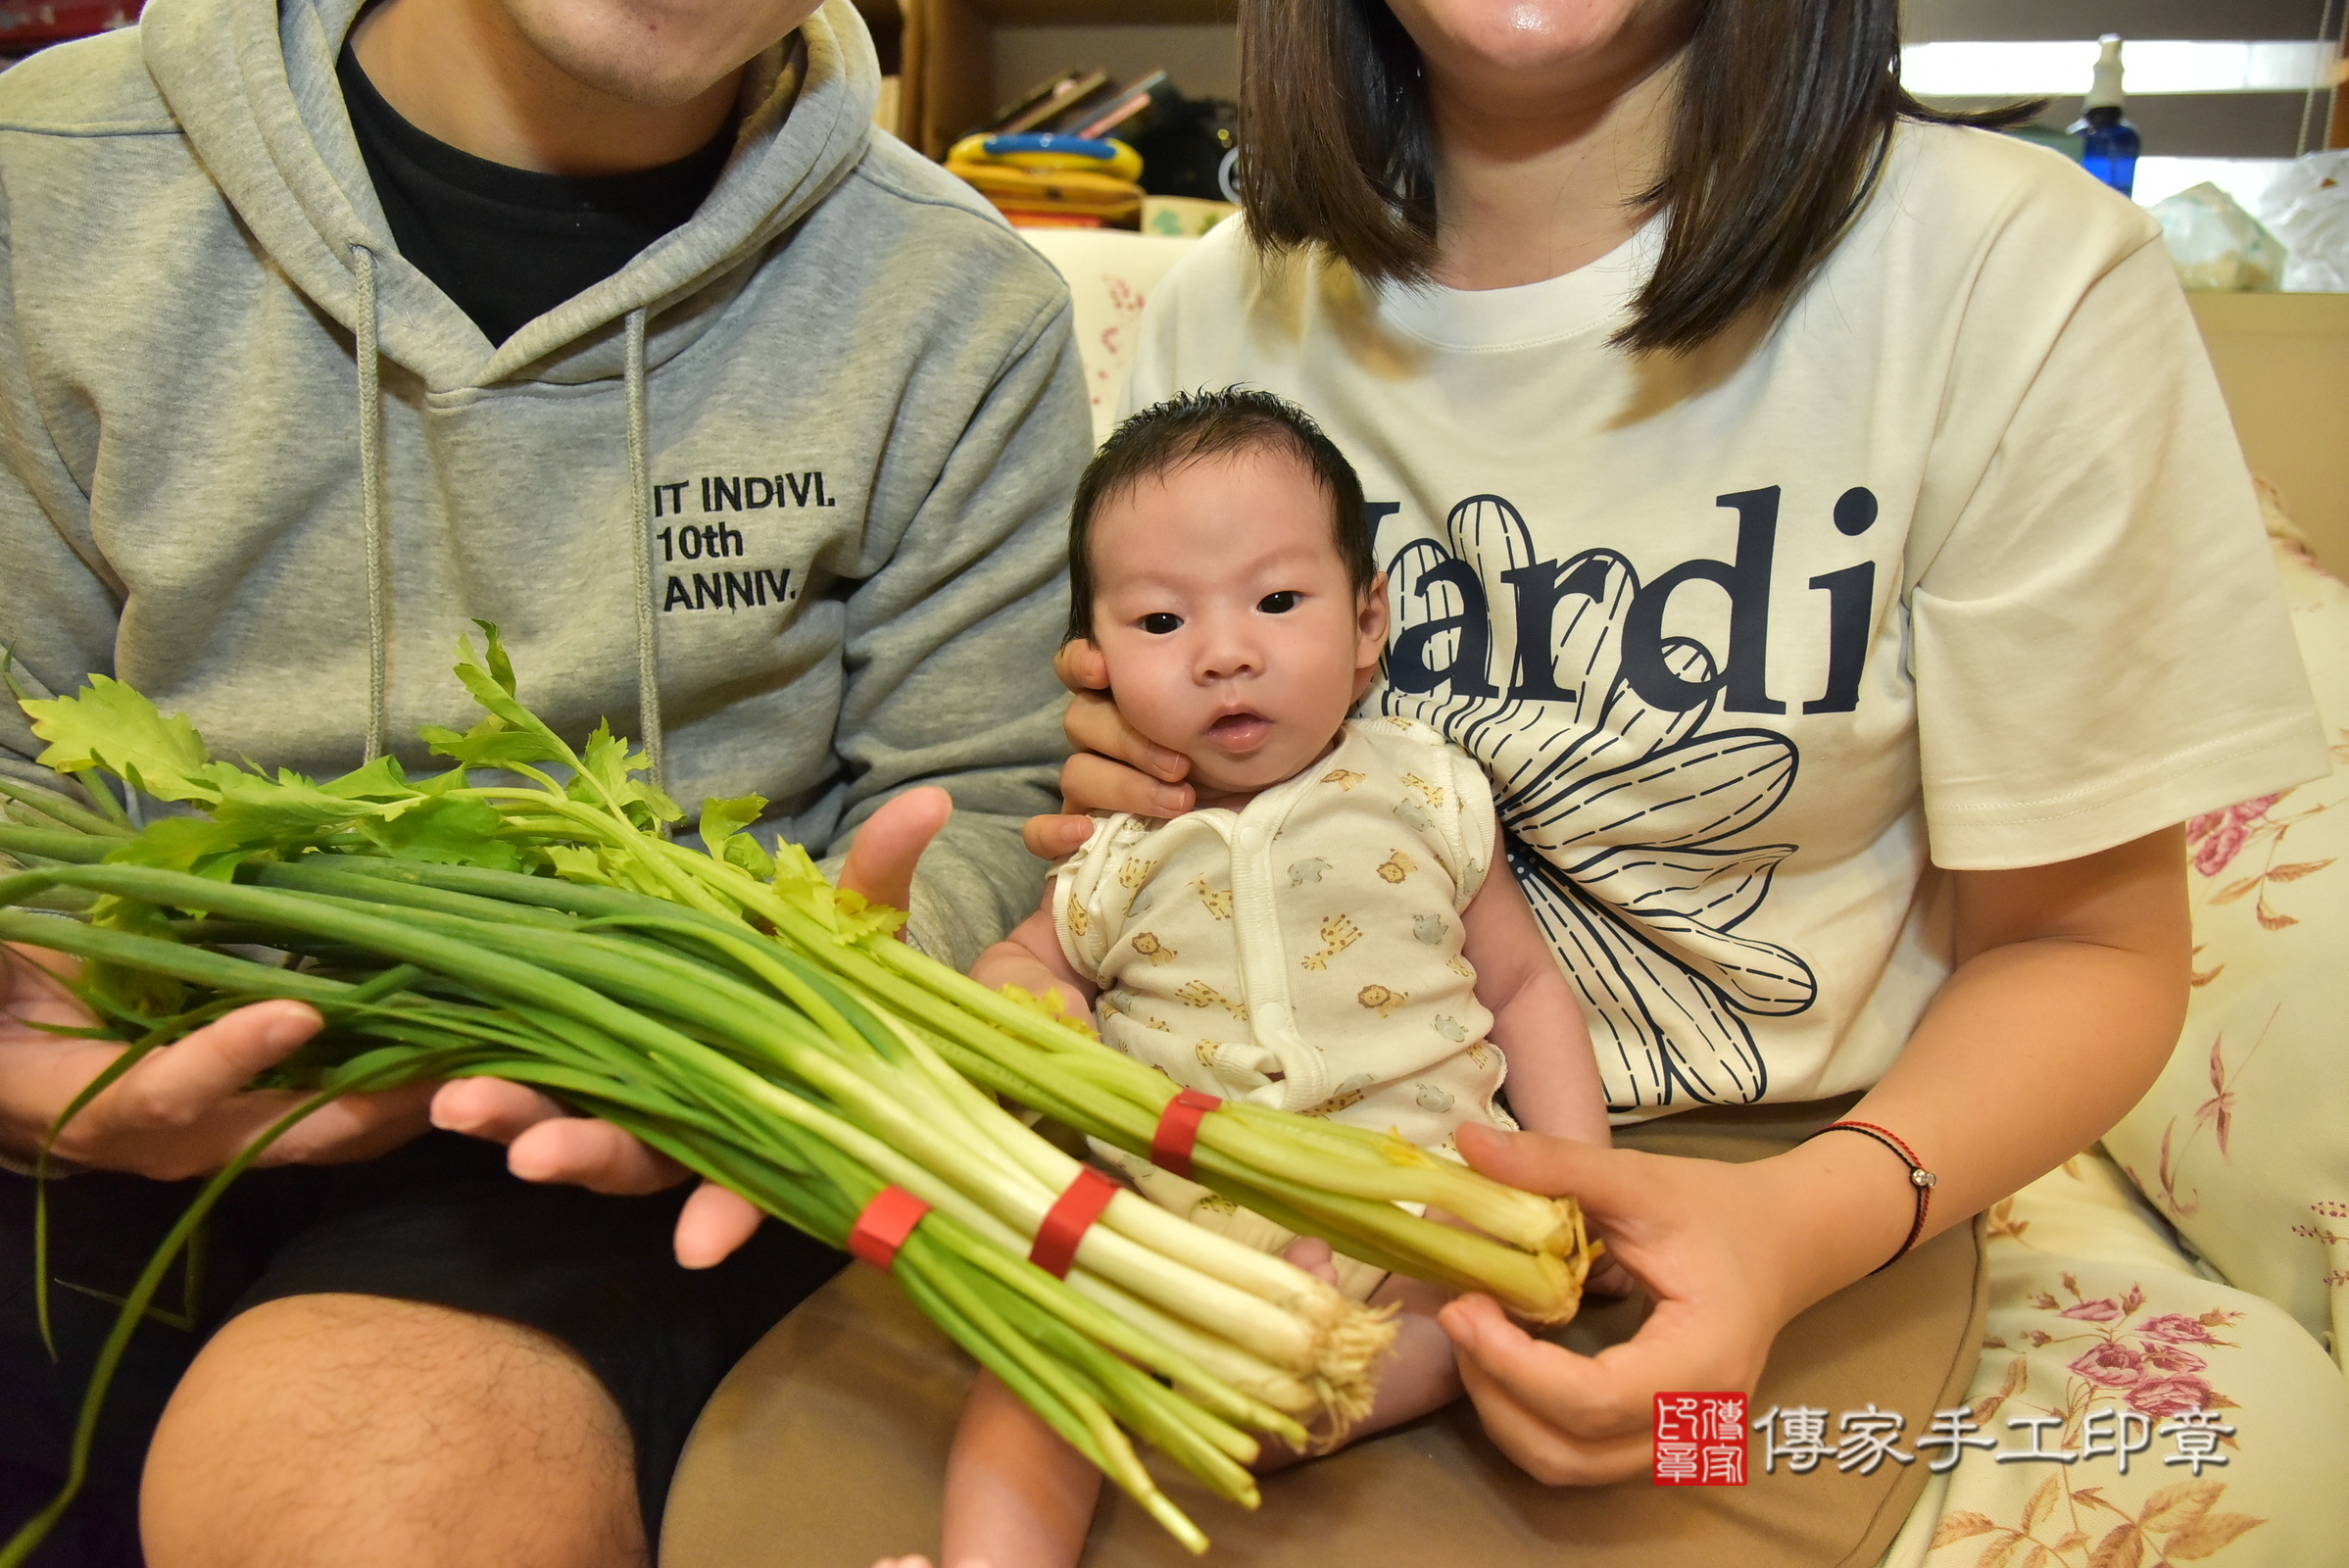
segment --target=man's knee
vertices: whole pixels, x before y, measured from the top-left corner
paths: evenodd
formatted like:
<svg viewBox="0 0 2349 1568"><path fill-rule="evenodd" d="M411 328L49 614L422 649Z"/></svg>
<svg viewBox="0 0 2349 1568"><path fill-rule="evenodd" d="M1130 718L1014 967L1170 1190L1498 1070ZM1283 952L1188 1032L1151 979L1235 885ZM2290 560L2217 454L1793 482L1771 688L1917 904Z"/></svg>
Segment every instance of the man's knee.
<svg viewBox="0 0 2349 1568"><path fill-rule="evenodd" d="M140 1498L142 1534L152 1568L408 1565L416 1568L480 1564L516 1568L617 1568L649 1561L638 1510L630 1439L617 1407L590 1371L557 1341L519 1325L452 1309L363 1296L303 1296L272 1300L232 1320L208 1344L174 1393L151 1446Z"/></svg>

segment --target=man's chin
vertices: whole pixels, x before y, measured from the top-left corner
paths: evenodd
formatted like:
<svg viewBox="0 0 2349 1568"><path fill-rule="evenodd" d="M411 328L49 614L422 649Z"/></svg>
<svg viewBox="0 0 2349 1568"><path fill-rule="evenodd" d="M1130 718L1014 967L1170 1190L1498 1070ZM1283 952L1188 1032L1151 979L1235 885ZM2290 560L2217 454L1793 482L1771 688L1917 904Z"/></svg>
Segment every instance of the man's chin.
<svg viewBox="0 0 2349 1568"><path fill-rule="evenodd" d="M803 24L818 8L821 0L760 0L746 7L671 4L661 21L672 41L664 45L642 36L644 18L637 9L603 0L580 9L577 0L503 0L519 33L551 66L585 88L645 110L675 109L698 99L742 70L742 66ZM721 22L697 14L706 10L719 10Z"/></svg>

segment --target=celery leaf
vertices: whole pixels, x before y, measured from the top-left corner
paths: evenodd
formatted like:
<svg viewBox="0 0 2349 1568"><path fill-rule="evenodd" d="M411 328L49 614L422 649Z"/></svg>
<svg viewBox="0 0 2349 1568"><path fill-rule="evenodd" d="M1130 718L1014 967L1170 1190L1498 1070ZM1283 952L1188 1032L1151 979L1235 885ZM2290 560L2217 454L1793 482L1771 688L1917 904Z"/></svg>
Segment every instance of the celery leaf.
<svg viewBox="0 0 2349 1568"><path fill-rule="evenodd" d="M473 623L483 632L485 639L484 664L493 679L510 698L515 695L516 680L511 660L504 646L498 625L493 622L476 618Z"/></svg>
<svg viewBox="0 0 2349 1568"><path fill-rule="evenodd" d="M237 865L269 847L253 837L207 818L173 816L151 821L139 834L107 853L108 863L142 865L211 877L222 881L230 880Z"/></svg>
<svg viewBox="0 0 2349 1568"><path fill-rule="evenodd" d="M630 753L626 741L614 736L607 719L598 724L579 762L579 770L565 793L582 804L606 806L623 811L635 825L649 829L658 823L679 821L685 814L675 802L653 785L645 774L649 763L643 753Z"/></svg>
<svg viewBox="0 0 2349 1568"><path fill-rule="evenodd" d="M774 875L774 863L758 842L742 830L758 820L769 802L756 794L727 800L706 799L699 827L705 849L713 858L738 866L764 882Z"/></svg>
<svg viewBox="0 0 2349 1568"><path fill-rule="evenodd" d="M200 736L185 715L164 716L149 700L127 685L101 674L92 674L83 692L73 697L23 702L35 735L51 744L35 760L62 773L102 768L164 801L211 801L218 799L218 788L203 776L210 757Z"/></svg>
<svg viewBox="0 0 2349 1568"><path fill-rule="evenodd" d="M478 706L509 728L535 736L545 749L540 759L577 764L577 758L561 738L514 697L513 668L491 626L491 655L486 659L474 650L469 637L461 637L455 673ZM458 755L438 745L438 734L428 736L445 755ZM485 726L477 725L469 737L480 735ZM473 759L461 757L460 760L471 762ZM483 765L493 765L483 759Z"/></svg>
<svg viewBox="0 0 2349 1568"><path fill-rule="evenodd" d="M905 922L905 914L886 906L868 901L852 890L836 888L826 879L802 846L778 839L774 859L776 865L772 885L776 894L813 917L845 944L851 945L894 934Z"/></svg>
<svg viewBox="0 0 2349 1568"><path fill-rule="evenodd" d="M397 759L387 753L374 761L341 777L318 786L326 795L356 801L381 801L410 799L418 793L418 787L410 784Z"/></svg>
<svg viewBox="0 0 2349 1568"><path fill-rule="evenodd" d="M765 798L755 794L726 800L705 799L699 829L704 845L714 855L720 853L720 847L735 835L759 820L768 803Z"/></svg>
<svg viewBox="0 0 2349 1568"><path fill-rule="evenodd" d="M514 765L568 760L564 752L549 745L544 738L528 731L514 729L495 716L485 718L465 734L439 726L428 726L419 733L433 752L456 760L463 767L506 768Z"/></svg>
<svg viewBox="0 0 2349 1568"><path fill-rule="evenodd" d="M753 837L747 834L737 834L725 842L721 859L748 872L762 882L770 880L774 873L774 861Z"/></svg>
<svg viewBox="0 0 2349 1568"><path fill-rule="evenodd" d="M392 818L358 823L360 833L394 857L433 863L464 865L517 871L525 866L521 849L498 835L504 820L492 807L478 800L435 798L413 807Z"/></svg>

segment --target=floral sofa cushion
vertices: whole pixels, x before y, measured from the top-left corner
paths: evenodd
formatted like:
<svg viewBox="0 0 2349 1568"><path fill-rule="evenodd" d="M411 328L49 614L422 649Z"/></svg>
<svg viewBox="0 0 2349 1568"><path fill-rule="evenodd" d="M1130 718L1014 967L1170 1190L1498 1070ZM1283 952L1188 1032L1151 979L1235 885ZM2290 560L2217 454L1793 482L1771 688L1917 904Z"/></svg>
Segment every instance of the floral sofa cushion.
<svg viewBox="0 0 2349 1568"><path fill-rule="evenodd" d="M1138 343L1135 328L1148 298L1162 277L1196 243L1195 239L1137 234L1124 230L1022 229L1022 237L1060 271L1071 290L1074 327L1085 371L1097 444L1108 435Z"/></svg>
<svg viewBox="0 0 2349 1568"><path fill-rule="evenodd" d="M2104 1139L2105 1148L2194 1250L2227 1282L2280 1304L2342 1359L2349 1348L2349 587L2325 572L2276 510L2269 499L2277 568L2337 765L2329 777L2206 814L2187 824L2195 950L2192 1000L2178 1050L2147 1097Z"/></svg>

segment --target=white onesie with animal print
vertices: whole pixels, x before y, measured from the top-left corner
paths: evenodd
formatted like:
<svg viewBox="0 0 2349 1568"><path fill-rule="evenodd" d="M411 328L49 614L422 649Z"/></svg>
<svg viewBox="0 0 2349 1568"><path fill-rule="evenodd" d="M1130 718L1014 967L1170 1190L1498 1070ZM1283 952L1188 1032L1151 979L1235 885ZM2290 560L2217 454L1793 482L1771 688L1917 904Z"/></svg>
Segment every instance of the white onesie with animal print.
<svg viewBox="0 0 2349 1568"><path fill-rule="evenodd" d="M1097 1013L1106 1043L1208 1094L1391 1130L1425 1148L1453 1152L1453 1132L1464 1118L1514 1126L1493 1099L1505 1076L1500 1053L1485 1040L1492 1016L1476 998L1459 916L1482 884L1496 836L1493 794L1481 766L1424 723L1381 716L1350 721L1329 756L1237 809L1201 808L1170 821L1111 814L1058 870L1052 900L1059 943L1075 970L1100 987Z"/></svg>

